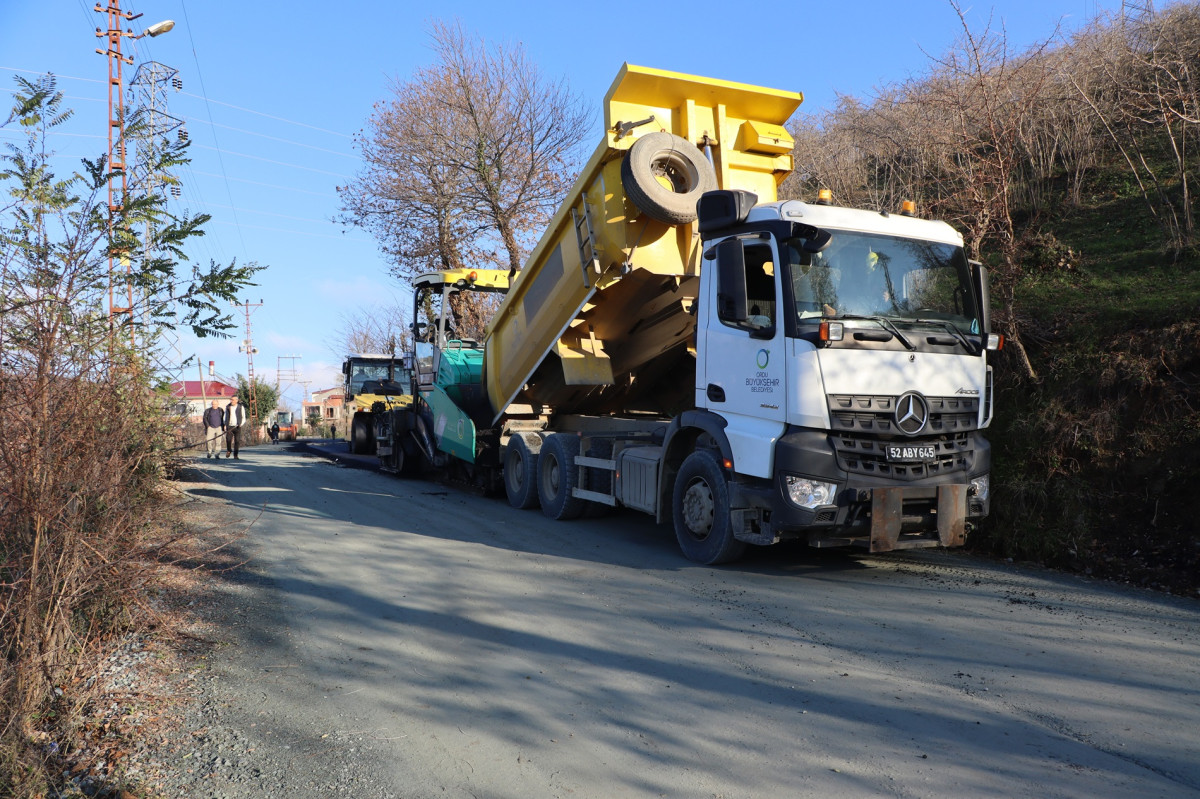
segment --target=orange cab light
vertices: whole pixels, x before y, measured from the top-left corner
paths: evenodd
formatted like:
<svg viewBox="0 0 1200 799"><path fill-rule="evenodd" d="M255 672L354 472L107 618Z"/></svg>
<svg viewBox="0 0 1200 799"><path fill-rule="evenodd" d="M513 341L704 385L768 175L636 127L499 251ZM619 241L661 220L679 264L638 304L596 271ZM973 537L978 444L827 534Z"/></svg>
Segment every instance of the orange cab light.
<svg viewBox="0 0 1200 799"><path fill-rule="evenodd" d="M832 193L830 189L820 189L818 192L817 204L828 205L832 203Z"/></svg>
<svg viewBox="0 0 1200 799"><path fill-rule="evenodd" d="M478 278L478 273L473 270L468 274L468 279L470 283L475 283Z"/></svg>
<svg viewBox="0 0 1200 799"><path fill-rule="evenodd" d="M838 322L822 321L819 326L819 337L822 342L838 341L842 340L844 336L844 326L842 322Z"/></svg>
<svg viewBox="0 0 1200 799"><path fill-rule="evenodd" d="M915 212L915 203L911 200L904 200L901 205L901 215L908 216L914 216Z"/></svg>

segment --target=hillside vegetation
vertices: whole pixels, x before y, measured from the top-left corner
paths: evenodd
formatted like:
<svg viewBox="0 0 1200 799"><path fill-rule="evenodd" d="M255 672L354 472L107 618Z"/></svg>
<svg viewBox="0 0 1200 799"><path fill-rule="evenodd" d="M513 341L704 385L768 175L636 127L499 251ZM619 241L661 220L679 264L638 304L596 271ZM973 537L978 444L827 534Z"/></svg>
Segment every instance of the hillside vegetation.
<svg viewBox="0 0 1200 799"><path fill-rule="evenodd" d="M958 46L935 62L928 75L886 88L868 102L844 97L836 113L795 121L797 170L784 187L787 196L813 198L818 188L831 188L839 204L895 211L903 199L916 199L922 215L946 219L963 231L972 254L991 266L995 320L1008 343L995 364L997 388L992 516L971 545L1004 556L1038 560L1092 574L1194 595L1200 585L1197 482L1200 470L1200 276L1196 223L1196 152L1200 135L1200 6L1179 3L1141 21L1099 18L1068 41L1052 41L1016 55L999 34L964 30Z"/></svg>

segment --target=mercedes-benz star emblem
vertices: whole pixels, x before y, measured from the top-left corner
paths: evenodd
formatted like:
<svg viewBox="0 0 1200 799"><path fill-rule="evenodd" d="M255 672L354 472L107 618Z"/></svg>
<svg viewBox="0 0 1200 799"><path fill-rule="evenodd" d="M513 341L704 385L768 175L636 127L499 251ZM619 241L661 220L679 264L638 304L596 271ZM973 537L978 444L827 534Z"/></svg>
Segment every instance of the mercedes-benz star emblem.
<svg viewBox="0 0 1200 799"><path fill-rule="evenodd" d="M924 429L928 420L928 409L926 401L921 395L914 392L907 392L899 397L894 415L895 421L899 430L910 437L916 435Z"/></svg>

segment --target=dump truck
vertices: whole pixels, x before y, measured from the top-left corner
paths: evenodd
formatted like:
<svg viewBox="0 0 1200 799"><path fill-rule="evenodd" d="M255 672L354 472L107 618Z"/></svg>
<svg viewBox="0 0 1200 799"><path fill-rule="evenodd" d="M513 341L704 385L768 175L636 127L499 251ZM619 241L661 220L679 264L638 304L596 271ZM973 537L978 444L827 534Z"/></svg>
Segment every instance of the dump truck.
<svg viewBox="0 0 1200 799"><path fill-rule="evenodd" d="M874 552L963 544L969 526L989 513L990 447L982 433L993 417L993 387L988 355L1003 344L989 329L987 269L966 257L961 235L945 223L917 218L910 207L888 212L838 207L824 194L813 202L777 201L777 188L792 169L792 139L784 125L803 99L800 94L624 64L606 97L603 138L519 273L465 270L422 275L415 283L413 320L425 313L412 377L412 405L375 416L377 452L383 467L403 475L435 470L486 490L503 491L510 503L562 521L628 507L672 526L685 557L707 565L735 560L748 547L797 538L817 547L858 547ZM454 294L477 290L503 296L481 340L457 338L453 330Z"/></svg>
<svg viewBox="0 0 1200 799"><path fill-rule="evenodd" d="M350 423L342 427L351 452L358 454L369 454L375 452L374 433L374 414L394 408L408 408L412 400L410 392L411 372L411 356L388 354L357 353L346 356L342 366L344 380L345 414Z"/></svg>

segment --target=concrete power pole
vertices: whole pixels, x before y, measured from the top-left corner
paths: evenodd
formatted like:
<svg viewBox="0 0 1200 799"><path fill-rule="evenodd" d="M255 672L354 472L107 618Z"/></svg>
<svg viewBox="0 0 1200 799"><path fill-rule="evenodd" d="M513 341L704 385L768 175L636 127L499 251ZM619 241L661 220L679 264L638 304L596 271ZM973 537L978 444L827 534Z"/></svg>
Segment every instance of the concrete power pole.
<svg viewBox="0 0 1200 799"><path fill-rule="evenodd" d="M247 357L248 368L247 372L249 409L252 422L258 419L255 375L254 371L253 356L259 351L253 346L251 330L251 310L262 306L262 300L255 305L246 300L240 306L244 308L245 316L245 329L246 337L238 351L244 351ZM252 436L257 437L257 424L251 429L255 430Z"/></svg>

